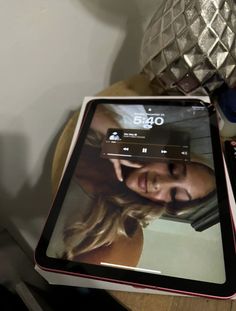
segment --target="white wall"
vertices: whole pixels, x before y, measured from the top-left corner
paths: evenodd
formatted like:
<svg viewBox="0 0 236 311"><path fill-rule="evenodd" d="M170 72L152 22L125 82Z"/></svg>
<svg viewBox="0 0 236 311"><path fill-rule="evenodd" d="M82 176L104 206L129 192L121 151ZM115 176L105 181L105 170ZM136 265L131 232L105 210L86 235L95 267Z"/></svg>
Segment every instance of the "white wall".
<svg viewBox="0 0 236 311"><path fill-rule="evenodd" d="M220 228L219 223L202 232L198 232L193 229L190 224L159 219L153 223L144 230L144 246L141 258L139 264L140 267L152 270L157 270L165 275L189 278L197 280L219 283L223 283L225 279L224 262L222 246Z"/></svg>
<svg viewBox="0 0 236 311"><path fill-rule="evenodd" d="M139 70L138 59L143 27L150 15L161 2L160 0L35 0L0 0L0 115L1 119L0 126L0 201L1 223L4 214L8 227L18 240L26 241L27 245L33 248L37 240L50 204L50 179L51 161L57 135L71 112L79 106L84 95L92 95L115 81L125 78Z"/></svg>

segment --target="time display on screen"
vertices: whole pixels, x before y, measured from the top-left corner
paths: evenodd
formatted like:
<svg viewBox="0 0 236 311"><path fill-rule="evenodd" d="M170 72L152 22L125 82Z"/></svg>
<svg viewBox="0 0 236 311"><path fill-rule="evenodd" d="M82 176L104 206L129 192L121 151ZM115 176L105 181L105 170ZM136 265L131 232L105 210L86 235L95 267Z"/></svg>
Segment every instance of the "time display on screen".
<svg viewBox="0 0 236 311"><path fill-rule="evenodd" d="M155 125L160 126L164 124L164 114L135 114L133 119L133 123L136 125L139 125L143 127L144 128L150 129L151 128Z"/></svg>

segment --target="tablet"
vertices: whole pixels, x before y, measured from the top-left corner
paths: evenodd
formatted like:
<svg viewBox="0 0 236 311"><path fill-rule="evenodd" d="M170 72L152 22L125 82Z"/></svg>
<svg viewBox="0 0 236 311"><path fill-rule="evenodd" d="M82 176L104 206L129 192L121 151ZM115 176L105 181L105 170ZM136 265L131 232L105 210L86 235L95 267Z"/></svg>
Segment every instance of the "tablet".
<svg viewBox="0 0 236 311"><path fill-rule="evenodd" d="M234 235L227 192L220 140L215 109L206 98L188 97L120 98L94 98L87 101L83 108L84 112L79 133L36 250L35 257L37 265L44 270L154 289L211 297L228 298L235 294L235 252Z"/></svg>

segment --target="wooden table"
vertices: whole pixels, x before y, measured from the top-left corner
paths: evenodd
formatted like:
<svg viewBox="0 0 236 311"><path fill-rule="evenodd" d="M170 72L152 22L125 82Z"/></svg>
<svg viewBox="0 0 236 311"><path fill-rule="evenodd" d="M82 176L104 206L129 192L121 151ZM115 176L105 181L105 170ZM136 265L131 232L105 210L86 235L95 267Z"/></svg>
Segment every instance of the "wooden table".
<svg viewBox="0 0 236 311"><path fill-rule="evenodd" d="M133 293L114 291L109 291L110 294L122 304L132 311L209 311L236 311L236 301L228 300L220 300L201 298L183 297L168 295L157 295ZM57 145L52 166L52 179L53 193L55 193L61 176L65 161L70 145L79 112L75 112L73 116L69 120L63 129ZM100 96L144 96L153 95L152 91L149 87L149 83L144 76L138 75L129 80L120 82L97 95Z"/></svg>

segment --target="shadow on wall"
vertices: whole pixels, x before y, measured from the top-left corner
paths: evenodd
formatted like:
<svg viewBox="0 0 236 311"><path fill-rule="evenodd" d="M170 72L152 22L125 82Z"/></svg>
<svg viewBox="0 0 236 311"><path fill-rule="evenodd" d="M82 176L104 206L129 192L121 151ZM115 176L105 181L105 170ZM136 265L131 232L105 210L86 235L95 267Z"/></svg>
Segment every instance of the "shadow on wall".
<svg viewBox="0 0 236 311"><path fill-rule="evenodd" d="M0 213L1 220L12 235L19 238L19 241L28 254L28 255L32 256L32 250L26 242L21 236L22 229L24 232L25 224L28 223L33 237L38 237L39 231L38 233L37 222L34 220L42 219L42 216L47 214L51 199L49 182L51 170L49 166L54 148L51 147L45 159L41 175L35 184L32 186L26 177L28 173L27 170L27 162L29 158L29 150L27 140L22 135L5 134L4 137L0 137L0 152L2 156L0 163L0 171L5 173L1 177L2 183L0 187L1 204ZM3 183L9 184L13 184L13 191L4 187ZM19 182L14 182L14 174L16 181L19 181L22 177L22 183ZM11 167L11 172L7 172L5 171ZM19 184L14 187L14 183ZM6 181L4 177L9 180ZM19 226L15 226L16 223Z"/></svg>
<svg viewBox="0 0 236 311"><path fill-rule="evenodd" d="M38 240L40 233L42 229L52 201L51 184L52 161L61 130L52 140L44 157L41 173L34 184L30 183L29 176L29 171L27 161L29 160L30 152L27 139L22 135L12 134L0 136L0 155L1 153L0 166L1 175L0 184L0 214L1 224L3 224L22 247L26 251L27 255L33 259L32 246L26 243L30 241L25 239L22 233L28 234L30 240L33 239L33 243ZM6 189L5 185L12 185L14 187Z"/></svg>
<svg viewBox="0 0 236 311"><path fill-rule="evenodd" d="M80 3L96 18L100 20L104 23L108 24L112 27L120 28L124 28L125 38L120 48L117 52L117 55L112 68L110 76L110 84L125 79L134 74L138 73L139 69L139 57L143 32L141 22L141 15L135 0L96 0L71 0L75 5ZM101 38L101 44L103 44L103 38Z"/></svg>
<svg viewBox="0 0 236 311"><path fill-rule="evenodd" d="M87 92L87 84L85 82L81 84L61 84L49 89L33 102L22 110L19 114L13 115L9 125L9 130L1 131L0 137L0 227L3 224L20 244L32 259L32 246L34 247L38 240L50 208L52 199L51 190L52 186L51 182L52 162L57 142L62 131L69 118L74 112L73 107L77 108L79 104L78 97L78 88ZM68 108L63 104L68 102Z"/></svg>

